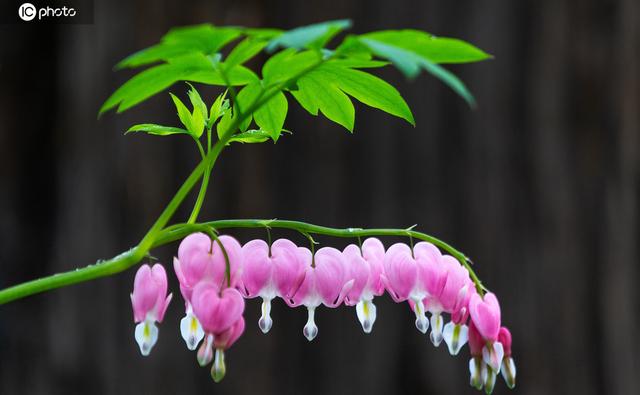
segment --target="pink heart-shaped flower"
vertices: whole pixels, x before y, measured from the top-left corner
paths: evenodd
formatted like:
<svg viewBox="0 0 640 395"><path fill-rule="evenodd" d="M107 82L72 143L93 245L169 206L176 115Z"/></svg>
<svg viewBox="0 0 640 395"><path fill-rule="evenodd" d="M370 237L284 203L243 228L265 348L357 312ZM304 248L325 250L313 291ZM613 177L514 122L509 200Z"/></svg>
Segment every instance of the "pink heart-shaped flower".
<svg viewBox="0 0 640 395"><path fill-rule="evenodd" d="M194 313L206 332L214 334L219 334L230 328L242 315L244 310L244 300L239 292L233 288L225 288L220 292L218 286L210 282L202 282L195 287L192 297L192 304Z"/></svg>

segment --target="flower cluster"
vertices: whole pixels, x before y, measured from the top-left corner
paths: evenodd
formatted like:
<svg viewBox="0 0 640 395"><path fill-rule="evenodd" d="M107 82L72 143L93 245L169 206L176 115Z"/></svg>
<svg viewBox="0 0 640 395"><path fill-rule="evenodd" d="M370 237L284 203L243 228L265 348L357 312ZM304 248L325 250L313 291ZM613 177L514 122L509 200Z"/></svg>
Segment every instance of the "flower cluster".
<svg viewBox="0 0 640 395"><path fill-rule="evenodd" d="M355 307L357 317L365 333L371 332L376 319L376 307L372 300L386 291L395 302L408 302L415 315L415 326L421 332L426 334L431 326L430 339L436 348L444 340L451 355L457 355L468 341L471 355L469 365L471 386L492 393L497 375L501 373L510 389L515 386L516 369L511 354L511 333L502 325L500 308L496 295L479 293L467 270L452 256L444 255L432 244L422 241L411 247L402 243L394 244L386 250L378 238L367 238L360 246L352 244L341 251L331 247L323 247L314 252L287 239L279 239L269 245L264 240L252 240L243 246L231 236L220 236L214 240L202 233L193 233L181 242L173 265L185 304L185 316L180 323L181 333L190 351L199 347L196 358L202 367L213 361L211 373L215 381L221 380L226 372L224 352L243 334L245 326L243 315L246 299L261 297L262 307L258 325L262 332L267 333L273 324L270 314L272 300L279 297L290 307L305 306L309 316L302 332L310 342L319 334L314 318L316 309L321 306L335 308L343 304ZM161 321L172 295L167 296L167 281L164 269L157 263L153 268L143 265L136 276L132 298L136 328L135 335L143 355L147 355L157 340L158 330L154 323ZM444 324L446 312L452 320Z"/></svg>

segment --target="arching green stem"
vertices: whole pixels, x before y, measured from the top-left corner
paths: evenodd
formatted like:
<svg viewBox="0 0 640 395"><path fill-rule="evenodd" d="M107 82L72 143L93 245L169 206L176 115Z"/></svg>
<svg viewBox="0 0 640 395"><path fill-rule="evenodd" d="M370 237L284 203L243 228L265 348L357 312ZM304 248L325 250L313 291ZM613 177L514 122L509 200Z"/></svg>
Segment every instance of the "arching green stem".
<svg viewBox="0 0 640 395"><path fill-rule="evenodd" d="M408 237L429 242L456 258L468 271L479 293L483 295L486 289L474 271L465 255L447 243L435 237L411 229L375 228L368 229L358 228L332 228L298 221L271 219L228 219L204 222L216 229L239 228L261 228L268 227L294 230L308 238L314 234L334 237L359 239L363 237L386 236L395 236ZM180 239L197 230L186 224L176 224L166 229L162 237L157 240L162 244Z"/></svg>

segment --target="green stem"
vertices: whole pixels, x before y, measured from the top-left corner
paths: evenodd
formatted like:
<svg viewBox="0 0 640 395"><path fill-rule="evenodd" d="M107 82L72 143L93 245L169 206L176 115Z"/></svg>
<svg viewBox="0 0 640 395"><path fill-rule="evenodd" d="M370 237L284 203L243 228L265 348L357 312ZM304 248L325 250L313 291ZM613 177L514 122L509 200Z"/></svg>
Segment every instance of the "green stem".
<svg viewBox="0 0 640 395"><path fill-rule="evenodd" d="M357 238L377 236L393 236L410 237L429 242L455 257L468 271L479 293L483 296L485 288L468 262L464 254L440 239L420 232L404 229L380 228L365 229L361 228L331 228L298 221L286 220L246 219L229 219L191 224L176 224L162 230L151 246L153 248L179 240L194 232L213 229L244 228L263 228L267 226L271 228L289 229L299 232L307 237L313 234L344 238ZM140 253L140 247L136 247L111 259L71 271L35 280L8 288L0 291L0 305L27 296L48 290L86 281L114 274L123 271L140 261L139 255L145 256L146 252Z"/></svg>
<svg viewBox="0 0 640 395"><path fill-rule="evenodd" d="M357 238L379 236L397 236L414 238L432 243L458 260L467 270L479 293L483 295L486 289L474 271L464 254L447 243L433 236L420 232L408 229L378 228L365 229L361 228L333 228L311 224L299 221L286 220L246 219L227 219L203 223L216 229L237 228L261 228L268 227L294 230L307 237L311 234L316 234L333 237L346 238ZM188 224L177 224L165 229L164 235L157 241L163 244L181 239L196 230Z"/></svg>
<svg viewBox="0 0 640 395"><path fill-rule="evenodd" d="M202 145L198 139L194 138L194 140L197 146L202 160L204 159L206 155Z"/></svg>
<svg viewBox="0 0 640 395"><path fill-rule="evenodd" d="M203 176L199 192L195 203L192 211L188 220L188 223L192 224L196 222L197 218L202 206L207 190L209 182L211 170L210 168L206 168Z"/></svg>

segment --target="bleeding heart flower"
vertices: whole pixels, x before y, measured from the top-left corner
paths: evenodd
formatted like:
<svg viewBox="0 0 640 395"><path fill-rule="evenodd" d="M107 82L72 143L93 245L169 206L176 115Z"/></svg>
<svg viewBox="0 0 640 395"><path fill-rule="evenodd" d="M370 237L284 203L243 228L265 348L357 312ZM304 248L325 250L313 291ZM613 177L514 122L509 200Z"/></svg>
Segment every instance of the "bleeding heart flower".
<svg viewBox="0 0 640 395"><path fill-rule="evenodd" d="M258 322L263 333L267 333L272 326L272 320L270 314L272 299L278 296L288 300L300 284L305 270L304 264L298 258L298 247L291 241L284 239L274 241L270 249L267 243L262 240L252 240L243 246L244 265L241 289L245 297L253 298L258 296L262 297L263 301L261 310L262 314Z"/></svg>
<svg viewBox="0 0 640 395"><path fill-rule="evenodd" d="M427 286L435 289L440 287L438 279L433 279L426 274L436 271L434 260L438 260L440 254L436 247L426 241L415 244L413 250L405 244L399 243L393 245L386 251L384 262L384 272L383 281L389 293L394 301L399 302L409 300L410 305L416 316L415 326L420 332L426 333L430 324L427 318L423 299L429 295Z"/></svg>
<svg viewBox="0 0 640 395"><path fill-rule="evenodd" d="M193 293L192 300L193 311L201 324L205 332L215 335L222 333L231 327L242 315L244 311L244 300L241 294L235 288L226 288L221 290L216 284L209 282L202 282L196 286Z"/></svg>
<svg viewBox="0 0 640 395"><path fill-rule="evenodd" d="M515 387L516 379L516 366L514 361L512 357L511 351L512 337L510 331L505 327L501 327L498 337L499 341L502 345L504 350L504 355L501 370L502 375L505 382L510 389L512 389Z"/></svg>
<svg viewBox="0 0 640 395"><path fill-rule="evenodd" d="M135 338L140 348L142 355L147 356L157 341L158 335L158 329L154 322L162 322L164 315L173 295L171 294L167 295L167 277L164 267L160 264L155 264L152 268L146 264L141 266L136 273L134 281L134 289L130 296L134 315L134 320L137 324L135 330Z"/></svg>
<svg viewBox="0 0 640 395"><path fill-rule="evenodd" d="M488 373L487 367L482 358L482 351L484 344L482 337L474 325L472 320L469 325L468 337L469 347L471 355L471 358L469 362L470 380L470 385L481 391L486 381L487 381Z"/></svg>
<svg viewBox="0 0 640 395"><path fill-rule="evenodd" d="M479 332L486 341L490 341L492 342L497 340L500 327L501 316L500 307L497 299L494 294L490 292L483 296L484 298L477 294L472 295L469 302L469 306L471 318Z"/></svg>
<svg viewBox="0 0 640 395"><path fill-rule="evenodd" d="M245 322L242 315L230 328L220 334L216 335L213 340L213 345L215 348L215 356L211 371L211 376L216 383L221 381L224 377L226 373L225 355L224 351L231 347L244 331L245 327Z"/></svg>
<svg viewBox="0 0 640 395"><path fill-rule="evenodd" d="M193 311L205 330L205 338L197 354L197 359L201 367L209 364L214 357L213 349L215 348L215 358L211 373L214 381L218 382L224 377L226 370L224 359L224 350L230 347L243 333L245 325L242 315L244 310L244 300L239 291L234 288L225 288L221 290L213 283L203 282L195 287L192 298Z"/></svg>
<svg viewBox="0 0 640 395"><path fill-rule="evenodd" d="M317 337L318 329L314 321L315 309L322 304L333 309L340 305L353 285L354 280L349 278L344 258L341 252L334 248L328 247L320 248L313 257L308 248L298 247L298 257L304 264L306 268L304 278L289 304L293 307L303 305L308 308L308 319L303 331L304 336L310 341Z"/></svg>
<svg viewBox="0 0 640 395"><path fill-rule="evenodd" d="M469 304L470 314L474 328L482 339L484 345L482 348L482 360L487 372L483 377L485 392L490 393L493 391L496 377L500 371L504 354L502 343L498 342L498 337L500 329L500 307L497 299L493 293L488 293L482 297L478 294L473 294L470 299ZM471 333L470 335L470 347L471 345Z"/></svg>
<svg viewBox="0 0 640 395"><path fill-rule="evenodd" d="M385 253L383 244L377 238L368 238L363 243L361 248L353 244L349 245L344 249L343 254L349 273L349 277L354 280L353 286L345 298L345 304L351 306L356 305L356 310L357 316L365 333L370 333L375 322L376 318L376 307L372 301L374 296L381 296L384 292L384 285L381 277L384 270L383 264Z"/></svg>
<svg viewBox="0 0 640 395"><path fill-rule="evenodd" d="M213 242L205 233L195 233L186 237L179 246L178 257L174 259L174 269L180 284L180 289L185 301L185 315L180 322L181 334L190 350L195 350L205 334L199 322L193 313L191 302L193 290L199 283L207 281L222 286L225 279L226 261L219 243L223 245L229 259L231 286L235 285L240 277L242 265L242 253L240 244L232 237L223 235Z"/></svg>
<svg viewBox="0 0 640 395"><path fill-rule="evenodd" d="M468 329L465 324L468 316L468 302L475 289L468 272L455 258L445 255L443 261L447 268L447 274L446 281L439 298L440 305L444 311L451 314L452 321L446 324L442 333L443 338L447 344L451 355L457 355L468 339Z"/></svg>

